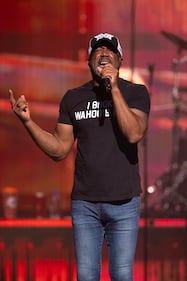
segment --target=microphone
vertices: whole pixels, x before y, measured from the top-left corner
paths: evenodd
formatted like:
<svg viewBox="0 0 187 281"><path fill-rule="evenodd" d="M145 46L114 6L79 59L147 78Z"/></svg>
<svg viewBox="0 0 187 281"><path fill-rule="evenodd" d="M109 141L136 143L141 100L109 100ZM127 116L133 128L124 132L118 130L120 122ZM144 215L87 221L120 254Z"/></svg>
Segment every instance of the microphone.
<svg viewBox="0 0 187 281"><path fill-rule="evenodd" d="M103 84L107 93L110 93L111 91L111 85L110 80L107 76L106 78L102 78L103 82Z"/></svg>
<svg viewBox="0 0 187 281"><path fill-rule="evenodd" d="M107 77L103 78L102 77L103 85L107 93L110 93L111 91L111 86L110 79ZM108 64L108 62L103 61L102 63L101 61L101 65L104 66Z"/></svg>

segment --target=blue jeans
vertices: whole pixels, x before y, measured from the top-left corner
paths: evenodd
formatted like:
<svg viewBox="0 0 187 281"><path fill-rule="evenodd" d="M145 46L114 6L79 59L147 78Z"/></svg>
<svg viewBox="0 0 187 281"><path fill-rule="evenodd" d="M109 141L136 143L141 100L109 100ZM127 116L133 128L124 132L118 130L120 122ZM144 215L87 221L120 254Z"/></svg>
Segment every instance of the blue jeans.
<svg viewBox="0 0 187 281"><path fill-rule="evenodd" d="M72 216L74 236L76 260L77 274L78 281L99 281L100 279L101 266L102 262L102 249L104 238L106 239L109 257L109 267L110 277L112 281L133 281L133 265L135 253L138 230L138 226L140 211L140 197L138 196L127 202L111 203L99 203L77 200L72 200Z"/></svg>

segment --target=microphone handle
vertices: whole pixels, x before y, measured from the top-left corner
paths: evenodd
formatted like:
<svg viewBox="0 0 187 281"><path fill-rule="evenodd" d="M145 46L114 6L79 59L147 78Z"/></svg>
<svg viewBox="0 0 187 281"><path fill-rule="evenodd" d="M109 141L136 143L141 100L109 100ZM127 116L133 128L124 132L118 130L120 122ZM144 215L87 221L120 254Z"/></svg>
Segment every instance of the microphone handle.
<svg viewBox="0 0 187 281"><path fill-rule="evenodd" d="M103 78L103 82L106 92L109 93L111 92L111 85L110 80L107 76L106 78Z"/></svg>

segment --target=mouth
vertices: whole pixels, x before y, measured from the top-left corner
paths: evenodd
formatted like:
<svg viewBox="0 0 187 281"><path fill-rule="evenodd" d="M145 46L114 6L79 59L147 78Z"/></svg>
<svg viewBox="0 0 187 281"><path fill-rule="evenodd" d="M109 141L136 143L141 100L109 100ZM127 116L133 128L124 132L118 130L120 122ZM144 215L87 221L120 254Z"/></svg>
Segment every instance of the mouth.
<svg viewBox="0 0 187 281"><path fill-rule="evenodd" d="M107 64L112 62L107 58L105 57L106 58L101 58L98 63L99 65L99 66L103 67Z"/></svg>
<svg viewBox="0 0 187 281"><path fill-rule="evenodd" d="M104 67L107 63L108 65L108 62L106 61L101 61L100 64L100 66Z"/></svg>

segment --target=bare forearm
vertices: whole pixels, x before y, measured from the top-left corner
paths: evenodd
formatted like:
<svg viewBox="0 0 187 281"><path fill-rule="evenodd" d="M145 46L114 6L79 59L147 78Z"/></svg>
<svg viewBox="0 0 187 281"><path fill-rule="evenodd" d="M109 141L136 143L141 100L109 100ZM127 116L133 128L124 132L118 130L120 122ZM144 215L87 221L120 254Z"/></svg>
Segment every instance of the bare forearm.
<svg viewBox="0 0 187 281"><path fill-rule="evenodd" d="M24 126L30 135L33 140L40 149L51 158L56 161L62 159L66 157L67 153L66 154L64 150L64 154L62 154L62 148L60 145L60 143L57 137L54 135L44 130L38 126L35 122L30 119L29 121L22 121L24 125Z"/></svg>
<svg viewBox="0 0 187 281"><path fill-rule="evenodd" d="M114 105L118 122L120 128L122 132L127 138L129 142L134 143L140 141L144 135L145 131L147 127L147 118L146 116L143 112L141 117L135 113L137 111L130 108L129 107L126 102L122 96L118 87L112 89L112 93Z"/></svg>

